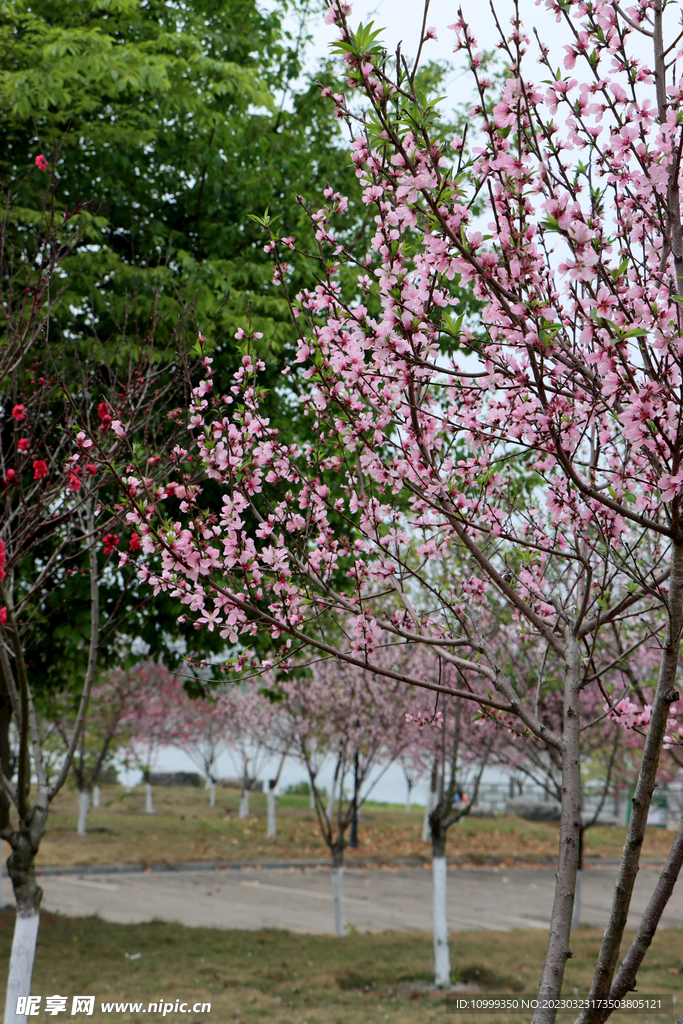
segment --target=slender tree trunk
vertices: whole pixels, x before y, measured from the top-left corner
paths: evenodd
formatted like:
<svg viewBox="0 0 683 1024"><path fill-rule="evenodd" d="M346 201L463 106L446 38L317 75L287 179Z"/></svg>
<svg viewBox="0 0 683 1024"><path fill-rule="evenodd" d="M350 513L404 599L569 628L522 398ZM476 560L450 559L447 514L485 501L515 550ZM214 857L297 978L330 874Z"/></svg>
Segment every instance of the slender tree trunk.
<svg viewBox="0 0 683 1024"><path fill-rule="evenodd" d="M334 814L335 804L336 790L339 779L339 775L341 764L341 758L338 758L336 763L334 775L330 791L327 810L327 815L328 821L332 822Z"/></svg>
<svg viewBox="0 0 683 1024"><path fill-rule="evenodd" d="M85 835L87 830L87 819L90 802L90 796L87 790L83 790L79 792L79 812L77 828L77 835Z"/></svg>
<svg viewBox="0 0 683 1024"><path fill-rule="evenodd" d="M437 767L435 766L431 775L430 788L424 814L422 834L422 842L428 842L431 835L430 820L430 816L435 807L437 802L438 780L438 776Z"/></svg>
<svg viewBox="0 0 683 1024"><path fill-rule="evenodd" d="M276 807L275 792L276 780L270 779L267 791L267 838L275 839L277 835L276 820Z"/></svg>
<svg viewBox="0 0 683 1024"><path fill-rule="evenodd" d="M312 787L311 787L309 795L309 805L310 809L315 810L316 805L315 794Z"/></svg>
<svg viewBox="0 0 683 1024"><path fill-rule="evenodd" d="M406 813L411 814L411 803L412 787L412 783L407 781L405 807Z"/></svg>
<svg viewBox="0 0 683 1024"><path fill-rule="evenodd" d="M154 814L153 799L152 786L149 781L145 781L145 796L146 800L145 805L145 813L150 814Z"/></svg>
<svg viewBox="0 0 683 1024"><path fill-rule="evenodd" d="M663 870L629 949L621 964L610 991L610 999L622 999L635 989L637 972L651 944L665 908L677 882L683 863L683 819L682 819Z"/></svg>
<svg viewBox="0 0 683 1024"><path fill-rule="evenodd" d="M434 969L435 984L440 987L450 986L451 974L447 917L447 864L445 843L446 837L434 813L431 820L432 838L433 917Z"/></svg>
<svg viewBox="0 0 683 1024"><path fill-rule="evenodd" d="M95 808L99 808L101 801L101 793L99 785L96 784L93 789L93 795L92 806Z"/></svg>
<svg viewBox="0 0 683 1024"><path fill-rule="evenodd" d="M572 633L567 636L565 655L565 673L563 707L562 760L562 805L560 825L560 840L555 890L546 955L539 984L539 1003L550 1001L550 1005L541 1005L532 1015L532 1024L554 1024L557 1010L550 1007L560 996L566 962L570 955L569 944L578 862L581 825L580 728L579 707L580 655L577 638Z"/></svg>
<svg viewBox="0 0 683 1024"><path fill-rule="evenodd" d="M589 995L592 1000L608 999L610 992L628 916L646 828L648 813L654 789L670 705L679 696L674 687L680 651L683 596L683 544L674 542L671 555L666 632L663 645L658 679L628 826L608 923L604 933ZM603 1019L602 1012L597 1006L582 1013L579 1019L582 1024L596 1024Z"/></svg>
<svg viewBox="0 0 683 1024"><path fill-rule="evenodd" d="M345 937L345 930L343 910L343 850L336 846L332 852L332 882L335 937L340 938Z"/></svg>
<svg viewBox="0 0 683 1024"><path fill-rule="evenodd" d="M4 1024L26 1024L26 1014L17 1014L18 997L29 997L39 924L40 908L43 892L37 882L35 870L35 859L41 838L44 833L48 810L35 806L32 812L30 822L21 824L19 832L15 833L12 843L12 852L8 861L8 872L12 881L17 905L17 911L10 960L5 1009Z"/></svg>
<svg viewBox="0 0 683 1024"><path fill-rule="evenodd" d="M211 777L209 786L210 800L210 807L216 807L216 781Z"/></svg>
<svg viewBox="0 0 683 1024"><path fill-rule="evenodd" d="M249 815L249 789L245 787L242 789L239 810L239 819L246 819Z"/></svg>

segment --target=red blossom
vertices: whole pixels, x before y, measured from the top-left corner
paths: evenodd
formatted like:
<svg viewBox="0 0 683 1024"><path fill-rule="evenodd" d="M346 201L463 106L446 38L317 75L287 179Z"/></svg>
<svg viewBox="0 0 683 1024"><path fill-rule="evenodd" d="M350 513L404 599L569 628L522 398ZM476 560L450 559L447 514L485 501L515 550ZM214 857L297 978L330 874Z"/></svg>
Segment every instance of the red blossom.
<svg viewBox="0 0 683 1024"><path fill-rule="evenodd" d="M29 448L29 440L26 438L20 438L18 444L18 448L20 452L24 453L28 452Z"/></svg>
<svg viewBox="0 0 683 1024"><path fill-rule="evenodd" d="M111 533L107 533L103 538L104 554L107 555L111 554L115 547L119 545L120 541L119 537Z"/></svg>
<svg viewBox="0 0 683 1024"><path fill-rule="evenodd" d="M26 417L26 412L24 404L18 404L13 407L12 411L12 415L16 421L23 421Z"/></svg>
<svg viewBox="0 0 683 1024"><path fill-rule="evenodd" d="M87 473L92 476L96 475L97 471L97 466L93 463L88 462L85 467Z"/></svg>
<svg viewBox="0 0 683 1024"><path fill-rule="evenodd" d="M68 486L70 490L76 492L80 490L82 483L77 474L76 469L75 471L70 472L68 480Z"/></svg>
<svg viewBox="0 0 683 1024"><path fill-rule="evenodd" d="M48 162L46 158L43 154L40 154L35 157L35 163L39 170L44 171L48 169Z"/></svg>
<svg viewBox="0 0 683 1024"><path fill-rule="evenodd" d="M4 542L0 540L0 582L5 578L5 571L6 555Z"/></svg>
<svg viewBox="0 0 683 1024"><path fill-rule="evenodd" d="M8 484L12 483L14 480L16 475L16 471L14 469L10 469L7 471L7 475L6 480Z"/></svg>
<svg viewBox="0 0 683 1024"><path fill-rule="evenodd" d="M107 402L101 402L98 406L98 415L101 422L100 429L104 431L108 429L112 421L112 417L109 412L109 408Z"/></svg>
<svg viewBox="0 0 683 1024"><path fill-rule="evenodd" d="M136 551L141 549L141 541L139 536L136 532L131 535L129 549L131 551Z"/></svg>
<svg viewBox="0 0 683 1024"><path fill-rule="evenodd" d="M48 468L46 462L43 460L35 460L33 463L34 476L33 479L38 480L45 476L48 472Z"/></svg>
<svg viewBox="0 0 683 1024"><path fill-rule="evenodd" d="M7 621L7 609L4 605L0 610L0 623L4 625Z"/></svg>

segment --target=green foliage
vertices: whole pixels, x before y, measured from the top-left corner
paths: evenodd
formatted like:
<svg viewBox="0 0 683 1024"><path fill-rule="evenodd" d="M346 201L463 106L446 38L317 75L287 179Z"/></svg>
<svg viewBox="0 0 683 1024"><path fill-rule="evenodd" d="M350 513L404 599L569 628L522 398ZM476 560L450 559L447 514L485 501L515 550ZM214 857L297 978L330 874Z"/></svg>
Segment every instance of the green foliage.
<svg viewBox="0 0 683 1024"><path fill-rule="evenodd" d="M353 169L338 144L340 125L312 82L290 93L301 67L302 42L283 37L284 2L273 14L263 15L253 0L178 2L127 0L73 4L45 2L0 4L0 106L3 111L0 184L11 196L12 218L18 233L37 225L54 204L66 221L80 217L80 242L60 267L61 291L50 310L52 340L64 334L81 338L87 351L111 358L128 355L153 322L157 346L167 343L184 301L192 300L201 329L213 322L213 339L234 361L233 331L250 316L271 351L279 351L291 335L286 304L271 282L272 266L261 247L266 238L249 217L269 207L287 233L304 233L304 244L312 240L309 224L294 201L298 192L312 199L331 178L355 188ZM49 171L36 169L33 158L43 152Z"/></svg>

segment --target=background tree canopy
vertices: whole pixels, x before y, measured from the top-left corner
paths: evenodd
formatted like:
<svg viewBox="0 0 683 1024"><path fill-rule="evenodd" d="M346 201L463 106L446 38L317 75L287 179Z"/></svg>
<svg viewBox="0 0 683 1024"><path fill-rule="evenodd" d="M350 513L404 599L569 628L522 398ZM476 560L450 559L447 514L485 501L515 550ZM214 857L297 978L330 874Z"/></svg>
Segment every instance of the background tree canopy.
<svg viewBox="0 0 683 1024"><path fill-rule="evenodd" d="M287 340L286 305L271 282L272 264L262 251L264 235L249 217L269 209L285 232L312 235L294 196L317 196L330 178L357 199L356 175L340 143L340 125L314 82L299 80L306 41L305 17L314 6L302 0L284 1L274 13L262 14L253 0L195 0L191 3L155 0L88 0L80 4L18 1L0 4L0 107L2 111L0 171L5 192L12 192L11 218L18 231L39 223L51 174L54 199L68 217L81 217L81 243L61 267L62 293L50 310L50 337L66 332L83 339L91 353L114 344L119 354L153 322L159 344L168 338L178 314L177 299L192 300L203 329L213 317L212 340L221 352L251 307L253 321L275 351ZM301 30L296 39L282 29L287 11L300 18ZM33 159L42 151L51 169L41 173Z"/></svg>

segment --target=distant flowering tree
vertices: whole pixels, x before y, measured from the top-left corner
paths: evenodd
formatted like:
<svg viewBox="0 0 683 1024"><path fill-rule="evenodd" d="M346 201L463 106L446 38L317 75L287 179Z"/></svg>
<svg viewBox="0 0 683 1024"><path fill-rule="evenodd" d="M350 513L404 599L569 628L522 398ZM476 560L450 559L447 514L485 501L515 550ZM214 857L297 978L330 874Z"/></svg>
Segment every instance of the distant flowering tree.
<svg viewBox="0 0 683 1024"><path fill-rule="evenodd" d="M151 774L156 764L161 748L165 746L184 746L190 736L190 726L186 713L186 694L177 676L162 664L142 662L129 671L130 683L137 695L136 705L128 710L123 719L124 726L130 730L130 737L123 755L124 762L129 766L141 770L145 789L145 813L154 814Z"/></svg>
<svg viewBox="0 0 683 1024"><path fill-rule="evenodd" d="M333 660L315 663L307 671L302 665L276 685L282 697L284 710L290 721L296 747L307 768L320 830L331 856L335 935L342 938L345 933L343 906L343 878L344 852L349 843L348 833L362 805L386 770L410 745L412 730L402 711L402 687L396 682L387 686L385 681L361 669L341 666ZM320 750L328 751L335 761L331 798L327 800L318 785L315 755ZM350 795L346 793L347 781L350 786Z"/></svg>
<svg viewBox="0 0 683 1024"><path fill-rule="evenodd" d="M88 811L101 774L128 739L132 723L142 713L145 695L134 673L114 668L93 687L72 763L72 773L76 780L79 797L79 812L77 834L86 835ZM47 715L48 721L62 740L62 754L67 752L78 707L71 695L60 693L51 701Z"/></svg>
<svg viewBox="0 0 683 1024"><path fill-rule="evenodd" d="M181 734L174 742L193 762L205 776L209 787L209 796L210 806L215 806L218 763L221 756L227 749L229 730L229 711L219 694L207 688L203 698L191 699L187 694L179 693L180 706L184 721L184 726Z"/></svg>
<svg viewBox="0 0 683 1024"><path fill-rule="evenodd" d="M239 819L246 818L249 814L250 793L271 758L270 742L278 710L261 690L258 682L253 682L227 687L218 696L222 718L226 726L225 735L228 752L237 770L240 781Z"/></svg>
<svg viewBox="0 0 683 1024"><path fill-rule="evenodd" d="M534 1024L553 1022L567 959L579 851L581 695L609 665L605 631L652 615L659 662L623 856L582 1024L606 1020L604 1001L629 993L683 862L683 824L629 952L618 965L648 815L673 702L683 622L683 362L683 234L680 204L683 86L673 75L683 51L661 0L646 0L624 13L616 0L546 0L567 33L563 76L540 41L545 85L535 81L536 63L515 6L509 36L500 28L499 47L508 67L502 89L482 69L482 55L461 12L453 26L457 51L468 63L478 98L470 113L475 148L463 137L441 139L435 109L416 87L417 64L392 67L371 29L349 27L348 6L329 0L328 16L341 30L337 48L348 66L348 88L365 96L364 114L340 93L333 97L339 116L359 125L351 154L377 228L368 253L344 248L331 225L346 199L330 185L322 208L310 212L320 249L310 288L288 297L299 333L299 349L280 388L281 399L309 410L311 441L272 427L258 386L263 364L247 353L231 384L214 384L210 361L191 405L192 457L223 498L218 512L199 487L188 488L177 520L160 519L152 491L131 502L128 520L161 559L146 570L150 584L179 598L200 625L213 626L235 646L238 666L250 662L249 638L268 631L284 659L290 645L307 645L354 668L469 701L490 713L511 716L557 754L563 780L557 884ZM502 609L519 642L530 636L556 662L552 682L539 666L535 689L521 693L494 644L499 618L489 610ZM397 671L378 659L379 649L408 643L434 652L455 671L457 682L433 681L422 671ZM536 696L557 684L563 697L559 726L544 723ZM265 217L277 277L287 287L290 238L279 239ZM456 288L468 285L483 307L478 319L460 308ZM357 274L357 299L346 303L338 281L341 271ZM646 64L633 44L634 35L653 49ZM418 42L418 55L431 36L426 30Z"/></svg>

